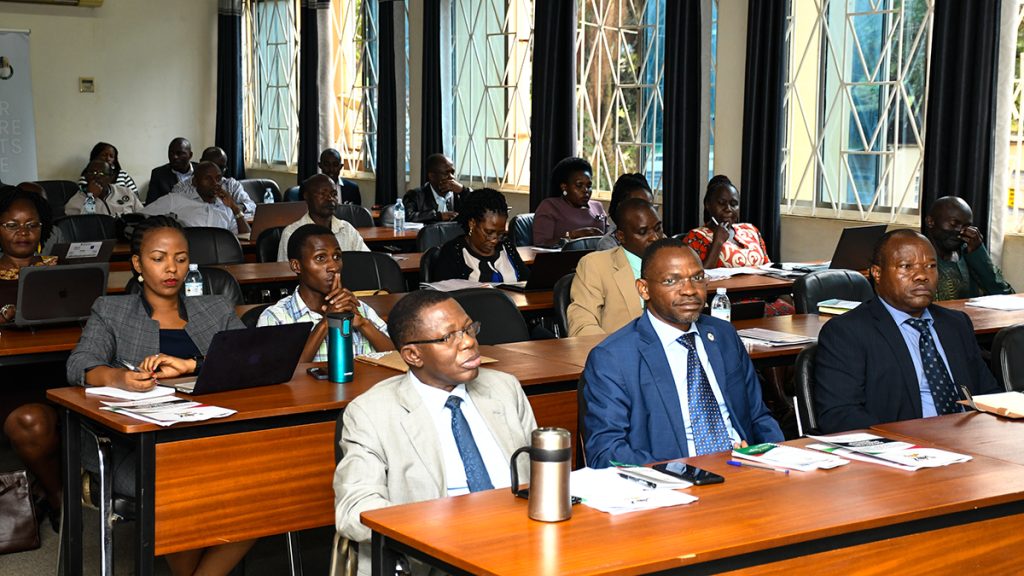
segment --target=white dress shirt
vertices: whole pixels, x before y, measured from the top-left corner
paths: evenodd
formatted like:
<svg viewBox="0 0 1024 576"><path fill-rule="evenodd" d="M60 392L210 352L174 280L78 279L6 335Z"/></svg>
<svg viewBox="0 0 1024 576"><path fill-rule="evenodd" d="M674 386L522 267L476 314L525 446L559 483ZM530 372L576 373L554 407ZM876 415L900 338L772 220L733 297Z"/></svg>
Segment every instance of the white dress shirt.
<svg viewBox="0 0 1024 576"><path fill-rule="evenodd" d="M470 493L463 462L455 441L451 425L451 412L445 405L449 396L457 396L463 400L460 407L468 423L474 439L494 488L507 488L512 484L509 463L490 430L469 396L463 384L458 385L450 392L422 383L411 370L409 374L416 389L434 420L444 461L444 475L448 497Z"/></svg>
<svg viewBox="0 0 1024 576"><path fill-rule="evenodd" d="M698 358L707 376L731 440L737 444L742 440L731 423L731 418L720 387L710 364L700 335L697 329L697 323L691 323L689 330L684 332L662 321L649 312L645 311L664 349L678 393L684 426L688 454L696 455L696 450L688 407L687 370L688 349L677 340L685 333L695 333L695 346Z"/></svg>
<svg viewBox="0 0 1024 576"><path fill-rule="evenodd" d="M356 229L350 223L331 216L331 229L337 239L342 251L358 251L369 252L369 249ZM291 235L301 226L314 223L307 211L303 217L283 228L279 245L277 261L288 261L287 252L288 241Z"/></svg>
<svg viewBox="0 0 1024 576"><path fill-rule="evenodd" d="M222 182L222 186L243 212L246 218L253 218L256 208L256 204L246 192L238 181L232 178L223 178ZM192 182L191 177L181 181L172 188L171 193L181 193L193 199L201 201L202 199Z"/></svg>
<svg viewBox="0 0 1024 576"><path fill-rule="evenodd" d="M223 204L220 199L215 199L214 203L208 203L200 199L196 200L179 193L170 193L158 199L144 208L141 212L147 215L171 215L186 227L198 227L203 226L224 228L237 235L238 227L237 222L232 210Z"/></svg>

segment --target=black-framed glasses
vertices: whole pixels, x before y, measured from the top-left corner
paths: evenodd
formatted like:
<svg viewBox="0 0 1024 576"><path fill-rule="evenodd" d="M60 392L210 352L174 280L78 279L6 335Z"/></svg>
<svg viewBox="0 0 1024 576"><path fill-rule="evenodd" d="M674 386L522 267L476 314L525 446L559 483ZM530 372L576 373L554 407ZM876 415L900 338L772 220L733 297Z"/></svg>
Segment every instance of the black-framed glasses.
<svg viewBox="0 0 1024 576"><path fill-rule="evenodd" d="M21 223L14 221L9 221L4 223L0 224L5 230L12 233L16 233L20 230L27 232L30 232L36 230L41 229L42 225L41 221L30 221Z"/></svg>
<svg viewBox="0 0 1024 576"><path fill-rule="evenodd" d="M462 341L464 334L474 338L480 333L482 325L480 321L475 321L465 328L448 333L438 338L426 340L412 341L405 343L408 344L444 344L446 345L457 344Z"/></svg>
<svg viewBox="0 0 1024 576"><path fill-rule="evenodd" d="M687 283L689 283L695 287L700 287L706 285L708 282L708 276L702 272L689 277L669 277L657 282L665 287L670 288Z"/></svg>

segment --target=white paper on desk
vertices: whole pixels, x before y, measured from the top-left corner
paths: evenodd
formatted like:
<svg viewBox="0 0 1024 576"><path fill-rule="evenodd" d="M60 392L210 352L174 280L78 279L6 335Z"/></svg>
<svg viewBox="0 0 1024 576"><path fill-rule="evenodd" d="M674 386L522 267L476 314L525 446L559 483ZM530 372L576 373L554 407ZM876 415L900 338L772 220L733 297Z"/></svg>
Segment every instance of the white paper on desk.
<svg viewBox="0 0 1024 576"><path fill-rule="evenodd" d="M424 223L420 222L404 222L404 226L406 230L419 230L424 227Z"/></svg>
<svg viewBox="0 0 1024 576"><path fill-rule="evenodd" d="M755 275L763 275L769 272L757 267L737 267L729 268L721 267L719 268L710 268L705 270L705 274L712 280L717 280L729 278L733 276L744 274Z"/></svg>
<svg viewBox="0 0 1024 576"><path fill-rule="evenodd" d="M867 461L883 460L901 465L909 469L914 469L943 466L970 461L972 456L933 448L924 448L911 443L896 440L867 433L852 433L828 436L818 436L808 435L811 439L867 456ZM848 458L853 458L852 454L846 454L835 451L831 453Z"/></svg>
<svg viewBox="0 0 1024 576"><path fill-rule="evenodd" d="M1024 310L1024 298L1019 297L1012 295L994 295L972 298L965 304L968 306L979 307L1005 311L1013 311Z"/></svg>
<svg viewBox="0 0 1024 576"><path fill-rule="evenodd" d="M182 398L172 396L168 397L144 399L126 402L103 402L101 409L125 415L143 421L163 426L168 426L180 422L194 422L229 416L235 413L235 410L206 405Z"/></svg>
<svg viewBox="0 0 1024 576"><path fill-rule="evenodd" d="M614 515L630 512L675 506L695 502L698 498L689 494L670 489L650 489L638 483L618 477L618 468L593 469L585 468L570 473L570 493L581 498L584 504L597 510Z"/></svg>
<svg viewBox="0 0 1024 576"><path fill-rule="evenodd" d="M421 283L419 287L424 288L447 292L469 288L494 288L491 284L462 279L451 279L442 281L427 283Z"/></svg>
<svg viewBox="0 0 1024 576"><path fill-rule="evenodd" d="M758 344L772 346L785 346L809 343L815 342L817 338L800 335L760 328L748 328L739 330L738 333L746 342L747 339L754 340Z"/></svg>
<svg viewBox="0 0 1024 576"><path fill-rule="evenodd" d="M112 387L86 387L86 394L126 400L138 400L156 398L173 394L176 391L172 388L164 386L157 386L151 390L144 392L134 392Z"/></svg>

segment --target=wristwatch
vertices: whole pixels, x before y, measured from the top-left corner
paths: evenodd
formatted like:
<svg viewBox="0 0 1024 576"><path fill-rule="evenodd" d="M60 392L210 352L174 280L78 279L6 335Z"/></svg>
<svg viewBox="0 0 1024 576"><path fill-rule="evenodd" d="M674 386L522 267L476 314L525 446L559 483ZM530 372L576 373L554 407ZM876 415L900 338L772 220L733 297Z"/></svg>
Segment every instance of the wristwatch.
<svg viewBox="0 0 1024 576"><path fill-rule="evenodd" d="M0 308L0 316L2 316L4 320L9 322L14 319L8 316L8 311L15 309L15 304L6 304Z"/></svg>

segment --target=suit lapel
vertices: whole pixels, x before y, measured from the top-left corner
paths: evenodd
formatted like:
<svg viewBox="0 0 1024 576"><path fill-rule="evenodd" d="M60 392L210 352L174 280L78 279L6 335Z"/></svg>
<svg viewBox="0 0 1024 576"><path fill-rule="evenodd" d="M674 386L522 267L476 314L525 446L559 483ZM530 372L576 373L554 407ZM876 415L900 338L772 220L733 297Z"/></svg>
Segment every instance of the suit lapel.
<svg viewBox="0 0 1024 576"><path fill-rule="evenodd" d="M493 437L501 449L506 460L510 459L513 452L522 446L515 445L515 441L510 433L496 433L496 431L513 430L519 428L508 421L505 407L502 403L491 396L490 389L479 378L466 384L467 392L480 415L485 422Z"/></svg>
<svg viewBox="0 0 1024 576"><path fill-rule="evenodd" d="M739 434L740 438L749 438L748 431L744 430L736 416L737 412L730 401L729 388L730 384L726 378L727 372L724 359L720 349L721 336L714 327L698 320L696 324L698 335L702 341L704 349L725 403L731 417L731 424Z"/></svg>
<svg viewBox="0 0 1024 576"><path fill-rule="evenodd" d="M922 413L921 400L916 371L905 341L891 314L885 308L880 299L877 297L871 301L870 311L874 318L876 328L894 354L902 376L899 381L903 383L905 393L913 406L918 418Z"/></svg>
<svg viewBox="0 0 1024 576"><path fill-rule="evenodd" d="M614 270L613 277L615 283L632 316L639 316L642 312L642 308L640 304L640 297L636 287L636 281L633 272L625 255L624 248L620 247L615 250L612 261Z"/></svg>
<svg viewBox="0 0 1024 576"><path fill-rule="evenodd" d="M663 347L647 316L643 315L639 320L638 327L640 338L639 352L653 377L653 381L645 380L644 374L640 374L639 384L641 388L652 387L656 389L661 399L661 403L670 423L670 430L675 431L672 435L680 454L688 454L685 438L685 430L680 407L680 399L675 384L674 378Z"/></svg>
<svg viewBox="0 0 1024 576"><path fill-rule="evenodd" d="M402 380L398 389L399 403L407 412L401 422L402 427L413 450L434 479L439 494L446 494L446 482L443 471L444 465L433 417L429 412L418 392L413 388L415 384L411 380L407 374Z"/></svg>

